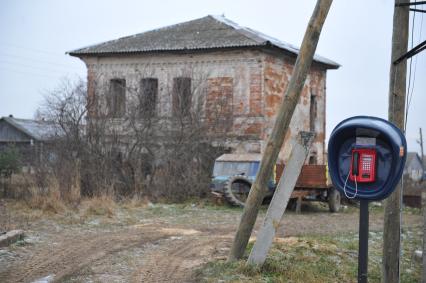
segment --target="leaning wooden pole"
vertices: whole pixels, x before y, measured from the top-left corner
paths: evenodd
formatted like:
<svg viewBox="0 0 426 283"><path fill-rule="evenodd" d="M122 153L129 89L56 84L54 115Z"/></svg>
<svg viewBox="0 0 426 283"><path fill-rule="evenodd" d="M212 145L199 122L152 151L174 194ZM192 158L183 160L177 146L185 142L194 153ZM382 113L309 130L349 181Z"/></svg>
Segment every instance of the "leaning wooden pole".
<svg viewBox="0 0 426 283"><path fill-rule="evenodd" d="M393 23L392 48L390 72L389 97L388 119L404 132L404 117L406 89L406 72L407 68L406 59L397 64L392 64L395 60L407 52L409 27L409 6L397 6L398 3L408 3L410 0L395 0ZM401 242L400 234L401 220L402 182L400 182L394 192L384 201L384 222L383 245L382 276L382 282L390 283L399 282L400 268L400 253Z"/></svg>
<svg viewBox="0 0 426 283"><path fill-rule="evenodd" d="M277 158L294 111L302 91L307 74L311 65L322 28L332 2L332 0L318 0L310 20L304 36L301 48L299 52L291 78L280 106L272 132L267 142L256 179L251 188L229 255L228 261L240 259L243 255L253 229L258 213L259 208L265 195L267 184Z"/></svg>

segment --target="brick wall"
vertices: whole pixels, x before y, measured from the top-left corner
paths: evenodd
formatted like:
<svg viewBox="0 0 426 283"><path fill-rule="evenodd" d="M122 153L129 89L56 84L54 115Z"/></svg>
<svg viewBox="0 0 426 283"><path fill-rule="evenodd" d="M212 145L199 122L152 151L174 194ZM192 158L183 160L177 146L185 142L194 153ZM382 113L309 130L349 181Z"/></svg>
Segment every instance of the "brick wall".
<svg viewBox="0 0 426 283"><path fill-rule="evenodd" d="M102 105L102 98L110 79L121 78L126 79L126 103L128 107L136 102L135 98L141 78L148 77L158 78L158 96L155 108L157 117L170 117L172 100L171 89L173 78L180 76L190 77L192 81L192 105L199 105L205 115L205 120L210 124L212 133L223 132L227 133L226 145L238 152L251 152L261 150L271 131L275 116L293 71L294 58L289 57L268 55L260 51L237 51L230 51L177 55L170 54L158 55L138 55L115 57L83 58L88 68L89 92L89 97L98 94ZM311 97L315 96L317 108L314 126L317 136L312 149L318 164L322 164L324 160L325 112L325 87L326 71L313 66L307 78L300 100L290 124L290 129L285 138L285 144L280 153L280 160L286 161L299 130L310 130L310 109ZM217 117L218 113L223 114L222 121Z"/></svg>

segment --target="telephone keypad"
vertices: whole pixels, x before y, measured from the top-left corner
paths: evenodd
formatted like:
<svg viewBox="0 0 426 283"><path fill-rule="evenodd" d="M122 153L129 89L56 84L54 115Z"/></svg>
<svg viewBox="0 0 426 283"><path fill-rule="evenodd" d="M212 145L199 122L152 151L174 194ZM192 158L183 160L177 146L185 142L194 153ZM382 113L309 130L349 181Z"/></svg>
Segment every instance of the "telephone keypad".
<svg viewBox="0 0 426 283"><path fill-rule="evenodd" d="M362 162L362 170L365 171L370 171L371 169L372 156L368 155L364 156L363 155Z"/></svg>

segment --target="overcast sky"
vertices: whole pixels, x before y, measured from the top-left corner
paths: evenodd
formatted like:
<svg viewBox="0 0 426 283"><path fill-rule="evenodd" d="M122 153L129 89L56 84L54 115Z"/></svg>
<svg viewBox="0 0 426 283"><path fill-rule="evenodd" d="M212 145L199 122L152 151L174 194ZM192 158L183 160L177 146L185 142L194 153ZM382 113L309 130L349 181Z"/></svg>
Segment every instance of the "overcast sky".
<svg viewBox="0 0 426 283"><path fill-rule="evenodd" d="M89 45L209 15L222 15L237 23L257 30L284 41L300 46L306 26L315 4L315 0L291 1L246 1L215 0L211 1L190 0L170 1L99 1L76 0L71 1L41 0L36 1L2 0L0 7L0 117L12 114L16 117L31 118L43 98L43 93L54 88L63 77L86 77L86 67L79 59L65 55L65 52ZM338 122L348 117L356 115L368 115L387 118L389 69L390 64L393 0L362 1L335 0L325 23L316 53L340 63L342 68L327 72L327 137ZM426 137L426 50L414 58L412 65L412 83L414 87L408 119L407 136L409 151L420 151L417 143L419 127L423 128ZM415 17L414 32L414 46L426 38L426 21L419 12Z"/></svg>

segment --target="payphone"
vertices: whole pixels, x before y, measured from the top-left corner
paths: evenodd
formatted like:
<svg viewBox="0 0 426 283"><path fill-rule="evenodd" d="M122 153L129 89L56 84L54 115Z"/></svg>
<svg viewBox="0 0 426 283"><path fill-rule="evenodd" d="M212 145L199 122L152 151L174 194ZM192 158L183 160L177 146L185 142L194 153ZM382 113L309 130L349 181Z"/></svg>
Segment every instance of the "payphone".
<svg viewBox="0 0 426 283"><path fill-rule="evenodd" d="M406 141L402 132L393 124L380 118L364 116L356 116L345 120L339 123L332 132L328 144L328 163L329 173L334 187L350 199L360 200L359 244L358 267L358 282L367 282L368 251L368 201L382 200L389 196L394 190L402 175L406 159Z"/></svg>
<svg viewBox="0 0 426 283"><path fill-rule="evenodd" d="M400 130L393 124L381 118L364 116L356 116L345 120L338 124L331 133L328 145L328 162L329 174L334 187L349 198L354 198L359 200L363 199L371 201L376 200L381 200L389 196L392 192L400 179L402 175L406 157L406 141L404 136Z"/></svg>

